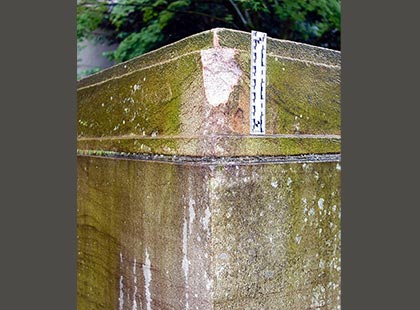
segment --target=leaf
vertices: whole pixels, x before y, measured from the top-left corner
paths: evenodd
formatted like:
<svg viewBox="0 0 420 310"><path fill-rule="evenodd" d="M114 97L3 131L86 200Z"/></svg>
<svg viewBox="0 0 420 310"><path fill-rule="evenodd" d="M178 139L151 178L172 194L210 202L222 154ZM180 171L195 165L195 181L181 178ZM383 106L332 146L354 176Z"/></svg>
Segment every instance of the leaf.
<svg viewBox="0 0 420 310"><path fill-rule="evenodd" d="M189 6L191 1L173 1L167 8L168 10L175 11L178 9Z"/></svg>

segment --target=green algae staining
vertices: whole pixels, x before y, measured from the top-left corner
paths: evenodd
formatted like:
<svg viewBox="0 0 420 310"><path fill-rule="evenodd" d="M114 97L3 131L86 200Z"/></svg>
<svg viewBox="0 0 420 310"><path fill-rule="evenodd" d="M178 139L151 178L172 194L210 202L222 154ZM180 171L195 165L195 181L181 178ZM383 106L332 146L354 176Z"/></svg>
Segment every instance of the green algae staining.
<svg viewBox="0 0 420 310"><path fill-rule="evenodd" d="M142 135L144 131L146 135L151 135L155 132L164 135L179 133L180 125L179 121L181 102L186 91L195 78L195 74L200 74L199 65L199 54L184 56L173 62L169 62L164 66L157 65L128 74L116 79L109 80L78 90L78 111L79 119L90 119L92 125L86 129L83 127L83 137L100 136Z"/></svg>
<svg viewBox="0 0 420 310"><path fill-rule="evenodd" d="M243 44L249 45L249 37L244 33L220 29L214 32L202 33L200 41L207 36L210 41L217 32L221 46L211 48L205 43L196 46L193 39L190 46L186 41L179 46L182 50L174 57L155 63L150 60L176 48L177 44L135 59L126 64L131 70L118 73L118 66L80 83L78 91L79 117L84 123L79 125L84 137L141 134L151 135L154 131L162 135L188 133L198 134L201 127L196 124L203 121L201 113L206 101L213 107L225 101L224 116L232 132L242 134L248 132L249 94L249 72L250 62L249 47L242 49L237 47ZM330 51L284 41L270 45L272 49L267 58L267 134L339 134L340 92L340 63L333 57L319 57ZM223 79L212 79L213 74L225 72ZM221 54L212 61L210 55L217 51ZM230 82L218 86L222 80ZM275 46L288 47L286 51ZM213 70L211 66L224 69ZM305 59L305 49L308 53Z"/></svg>
<svg viewBox="0 0 420 310"><path fill-rule="evenodd" d="M216 309L239 309L250 305L243 300L250 300L265 309L303 309L312 306L328 304L332 307L338 304L340 277L340 248L339 199L340 177L336 168L337 162L328 163L301 163L219 167L212 172L210 182L213 198L213 245L215 260L215 299Z"/></svg>
<svg viewBox="0 0 420 310"><path fill-rule="evenodd" d="M145 55L80 82L78 92L78 237L78 308L83 309L198 309L202 310L279 309L338 309L340 302L341 241L340 228L340 94L339 83L340 65L338 53L295 43L269 39L267 94L267 136L249 137L249 106L249 34L219 29L194 37ZM220 76L228 80L215 82Z"/></svg>
<svg viewBox="0 0 420 310"><path fill-rule="evenodd" d="M117 308L123 294L124 307L132 308L136 302L138 308L147 309L148 299L151 310L163 301L178 309L184 309L187 303L192 310L196 306L206 309L212 305L216 309L256 307L267 309L290 309L327 306L332 308L339 304L340 287L340 173L338 160L327 162L259 163L241 163L238 159L226 165L222 162L216 163L157 162L87 157L79 157L78 235L79 247L80 281L88 281L79 288L95 287L111 291L115 285L114 302ZM121 248L124 252L123 282L117 276L111 288L102 277L85 278L92 275L89 271L108 267L101 265L102 255L109 255L109 265L121 270ZM134 258L137 263L135 284L132 271ZM95 253L92 241L102 245ZM92 234L89 225L93 225L100 233ZM175 299L173 285L180 287ZM132 299L135 292L144 299ZM112 236L110 243L105 242L108 235Z"/></svg>
<svg viewBox="0 0 420 310"><path fill-rule="evenodd" d="M302 61L287 59L279 59L274 56L267 59L268 63L267 70L268 79L267 92L267 115L272 117L267 120L267 125L273 132L308 134L335 134L339 135L341 131L340 80L340 67L334 66L328 66L321 64L308 64Z"/></svg>

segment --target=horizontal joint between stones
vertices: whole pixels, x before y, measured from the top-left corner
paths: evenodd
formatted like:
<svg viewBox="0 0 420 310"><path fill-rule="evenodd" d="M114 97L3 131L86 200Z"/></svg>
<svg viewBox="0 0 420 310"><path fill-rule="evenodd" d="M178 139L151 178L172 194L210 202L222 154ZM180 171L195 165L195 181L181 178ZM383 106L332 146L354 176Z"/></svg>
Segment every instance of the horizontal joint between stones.
<svg viewBox="0 0 420 310"><path fill-rule="evenodd" d="M126 159L146 161L151 161L171 163L186 164L229 165L254 164L281 163L295 163L299 162L303 163L316 162L341 162L341 154L310 154L286 156L250 156L228 157L200 156L171 156L160 154L150 154L130 153L109 151L97 150L81 150L77 149L77 156L110 158L115 159Z"/></svg>

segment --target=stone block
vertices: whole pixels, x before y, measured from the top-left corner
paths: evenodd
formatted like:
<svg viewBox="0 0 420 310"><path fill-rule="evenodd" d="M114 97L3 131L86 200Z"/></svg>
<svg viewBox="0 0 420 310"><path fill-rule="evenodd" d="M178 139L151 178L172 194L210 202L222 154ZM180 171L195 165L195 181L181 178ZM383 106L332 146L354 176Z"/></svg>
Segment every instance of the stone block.
<svg viewBox="0 0 420 310"><path fill-rule="evenodd" d="M158 310L293 309L340 309L340 52L282 40L267 39L267 135L249 136L249 100L250 34L226 29L214 29L185 39L101 72L78 82L77 234L78 246L77 277L78 309Z"/></svg>

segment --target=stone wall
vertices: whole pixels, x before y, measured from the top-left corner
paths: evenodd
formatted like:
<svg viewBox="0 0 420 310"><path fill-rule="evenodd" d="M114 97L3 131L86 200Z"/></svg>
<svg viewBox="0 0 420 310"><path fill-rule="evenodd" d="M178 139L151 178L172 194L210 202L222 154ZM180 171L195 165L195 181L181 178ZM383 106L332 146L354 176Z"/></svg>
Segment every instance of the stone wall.
<svg viewBox="0 0 420 310"><path fill-rule="evenodd" d="M340 309L340 52L282 40L267 39L267 134L263 136L249 136L249 98L250 34L226 29L216 29L195 35L99 73L78 82L78 309Z"/></svg>

